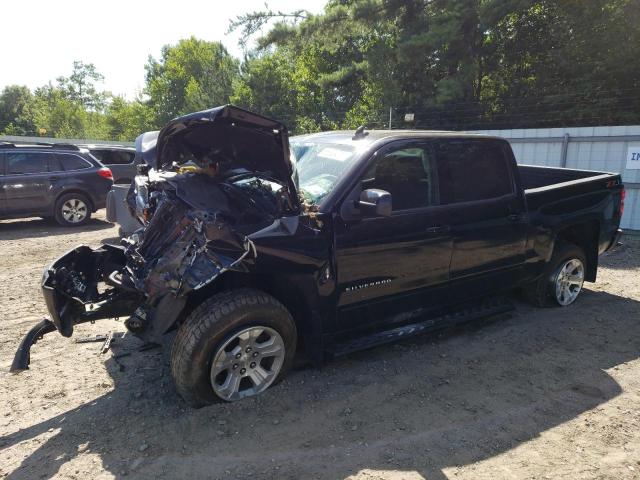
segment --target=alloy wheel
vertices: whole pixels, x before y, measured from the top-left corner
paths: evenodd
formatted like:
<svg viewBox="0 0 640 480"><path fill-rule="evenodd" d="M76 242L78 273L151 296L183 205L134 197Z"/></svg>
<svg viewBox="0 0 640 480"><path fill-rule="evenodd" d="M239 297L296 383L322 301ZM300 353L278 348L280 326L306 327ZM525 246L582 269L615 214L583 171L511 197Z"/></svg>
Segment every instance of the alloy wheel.
<svg viewBox="0 0 640 480"><path fill-rule="evenodd" d="M71 223L79 223L83 221L87 216L88 210L87 206L84 201L77 198L71 198L63 203L62 208L62 216L66 222Z"/></svg>
<svg viewBox="0 0 640 480"><path fill-rule="evenodd" d="M557 302L563 306L569 305L575 301L579 294L582 288L584 280L584 263L580 260L575 258L565 261L559 270L555 280L555 293Z"/></svg>
<svg viewBox="0 0 640 480"><path fill-rule="evenodd" d="M222 400L234 401L263 392L275 381L282 367L285 357L285 349L284 342L280 334L272 328L261 326L254 326L242 330L235 334L220 347L214 356L210 372L210 379L213 390Z"/></svg>

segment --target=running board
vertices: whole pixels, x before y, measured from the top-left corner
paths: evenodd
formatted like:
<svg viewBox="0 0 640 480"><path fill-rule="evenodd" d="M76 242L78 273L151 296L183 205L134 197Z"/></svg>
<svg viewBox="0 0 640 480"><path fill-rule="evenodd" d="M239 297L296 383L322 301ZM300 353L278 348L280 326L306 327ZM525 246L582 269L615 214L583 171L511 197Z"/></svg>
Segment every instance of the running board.
<svg viewBox="0 0 640 480"><path fill-rule="evenodd" d="M417 335L483 318L508 312L515 309L514 305L503 297L462 309L455 310L449 313L422 321L350 340L342 343L334 343L326 352L329 358L340 357L354 352L368 349L394 342Z"/></svg>

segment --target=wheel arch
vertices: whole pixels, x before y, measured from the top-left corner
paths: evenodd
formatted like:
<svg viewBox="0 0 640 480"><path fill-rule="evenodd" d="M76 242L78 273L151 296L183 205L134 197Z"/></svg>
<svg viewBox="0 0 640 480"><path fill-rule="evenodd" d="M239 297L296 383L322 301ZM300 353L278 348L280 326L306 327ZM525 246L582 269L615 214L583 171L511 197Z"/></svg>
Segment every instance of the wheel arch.
<svg viewBox="0 0 640 480"><path fill-rule="evenodd" d="M270 295L280 302L290 313L294 321L298 336L298 344L301 350L307 351L309 346L307 340L312 333L317 331L317 326L314 326L313 318L315 318L312 305L309 299L308 291L305 287L305 280L301 278L295 278L285 275L244 273L232 271L227 271L205 287L191 294L183 310L176 320L175 327L179 326L193 310L209 298L218 293L230 290L244 288L250 288L261 291Z"/></svg>

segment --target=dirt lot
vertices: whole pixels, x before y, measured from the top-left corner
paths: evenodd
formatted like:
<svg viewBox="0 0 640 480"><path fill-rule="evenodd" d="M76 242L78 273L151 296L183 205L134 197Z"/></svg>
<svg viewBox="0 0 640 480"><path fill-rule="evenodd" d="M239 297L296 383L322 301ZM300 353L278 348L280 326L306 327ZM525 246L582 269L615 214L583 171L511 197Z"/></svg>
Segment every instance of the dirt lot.
<svg viewBox="0 0 640 480"><path fill-rule="evenodd" d="M97 244L116 235L116 229L100 217L81 230L63 229L38 219L0 222L0 309L2 317L0 343L0 479L75 478L348 479L525 479L640 478L640 249L628 246L603 258L598 284L589 285L577 305L564 309L538 310L519 302L513 314L445 334L426 336L351 356L320 369L302 366L260 398L195 410L187 409L173 388L165 354L160 350L138 352L139 342L130 336L114 346L113 352L99 357L99 343L79 344L52 333L33 348L32 369L18 376L7 373L18 339L46 312L38 286L43 266L78 243ZM106 321L77 328L78 336L125 330L122 323ZM132 352L120 361L126 370L121 371L111 354Z"/></svg>

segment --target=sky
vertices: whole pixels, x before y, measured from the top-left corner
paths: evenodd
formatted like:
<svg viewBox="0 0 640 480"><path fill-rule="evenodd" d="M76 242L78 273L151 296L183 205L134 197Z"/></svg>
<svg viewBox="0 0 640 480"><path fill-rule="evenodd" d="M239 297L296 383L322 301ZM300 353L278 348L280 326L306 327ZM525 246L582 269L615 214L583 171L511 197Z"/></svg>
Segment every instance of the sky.
<svg viewBox="0 0 640 480"><path fill-rule="evenodd" d="M69 76L74 59L96 64L97 69L105 78L102 88L132 100L144 87L144 66L150 54L158 59L163 45L176 43L180 39L192 36L209 41L221 41L232 55L241 58L243 53L238 43L238 33L225 35L230 20L241 14L264 9L265 0L112 0L106 1L52 0L3 0L0 4L0 44L2 48L2 65L0 69L0 89L12 84L26 85L32 89L44 85L60 76ZM288 12L303 8L313 13L320 13L327 0L269 0L270 9Z"/></svg>

